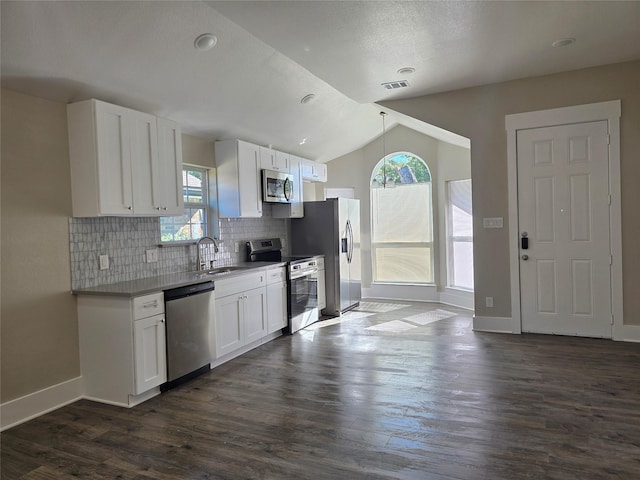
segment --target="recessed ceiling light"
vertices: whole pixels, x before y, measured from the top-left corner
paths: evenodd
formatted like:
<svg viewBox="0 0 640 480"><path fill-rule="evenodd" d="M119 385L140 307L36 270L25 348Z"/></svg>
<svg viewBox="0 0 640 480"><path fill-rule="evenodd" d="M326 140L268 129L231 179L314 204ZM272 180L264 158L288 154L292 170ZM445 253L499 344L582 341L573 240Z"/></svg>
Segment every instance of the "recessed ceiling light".
<svg viewBox="0 0 640 480"><path fill-rule="evenodd" d="M194 43L194 47L198 50L202 51L206 51L212 49L216 45L217 41L217 37L210 33L205 33L200 35L195 39Z"/></svg>
<svg viewBox="0 0 640 480"><path fill-rule="evenodd" d="M303 145L306 144L307 139L306 138L302 139L299 143L299 145Z"/></svg>
<svg viewBox="0 0 640 480"><path fill-rule="evenodd" d="M301 104L306 104L311 103L314 99L315 101L316 95L312 93L304 96L300 101Z"/></svg>
<svg viewBox="0 0 640 480"><path fill-rule="evenodd" d="M574 43L575 43L576 39L574 38L564 38L554 41L552 44L553 47L562 47L570 45Z"/></svg>
<svg viewBox="0 0 640 480"><path fill-rule="evenodd" d="M397 73L402 74L412 74L415 72L415 68L411 67L405 67L397 70Z"/></svg>

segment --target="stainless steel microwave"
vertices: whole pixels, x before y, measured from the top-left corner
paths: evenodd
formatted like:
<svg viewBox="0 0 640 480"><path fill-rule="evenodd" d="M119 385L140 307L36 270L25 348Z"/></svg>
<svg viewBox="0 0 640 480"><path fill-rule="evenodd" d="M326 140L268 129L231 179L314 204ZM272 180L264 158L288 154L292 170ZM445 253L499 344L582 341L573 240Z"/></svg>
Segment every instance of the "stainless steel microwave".
<svg viewBox="0 0 640 480"><path fill-rule="evenodd" d="M262 172L262 179L263 201L273 203L291 203L294 194L293 175L286 173L263 169Z"/></svg>

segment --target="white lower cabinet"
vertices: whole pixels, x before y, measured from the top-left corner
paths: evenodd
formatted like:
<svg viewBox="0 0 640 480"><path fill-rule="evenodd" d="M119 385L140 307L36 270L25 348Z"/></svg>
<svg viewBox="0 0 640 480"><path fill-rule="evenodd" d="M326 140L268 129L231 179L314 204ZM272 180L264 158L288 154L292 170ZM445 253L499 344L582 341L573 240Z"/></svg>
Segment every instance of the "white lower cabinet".
<svg viewBox="0 0 640 480"><path fill-rule="evenodd" d="M267 316L266 285L265 272L261 272L235 276L215 282L216 294L216 341L215 358L217 359L236 351L253 342L262 339L267 333Z"/></svg>
<svg viewBox="0 0 640 480"><path fill-rule="evenodd" d="M85 397L93 400L123 406L133 406L159 393L159 386L167 380L166 363L166 347L164 301L162 292L136 297L89 295L78 295L78 312L81 366Z"/></svg>
<svg viewBox="0 0 640 480"><path fill-rule="evenodd" d="M134 394L140 394L165 382L166 378L165 318L163 314L134 321L134 369L135 385Z"/></svg>
<svg viewBox="0 0 640 480"><path fill-rule="evenodd" d="M288 323L287 310L287 296L286 275L284 267L267 270L267 333L273 333L286 327Z"/></svg>

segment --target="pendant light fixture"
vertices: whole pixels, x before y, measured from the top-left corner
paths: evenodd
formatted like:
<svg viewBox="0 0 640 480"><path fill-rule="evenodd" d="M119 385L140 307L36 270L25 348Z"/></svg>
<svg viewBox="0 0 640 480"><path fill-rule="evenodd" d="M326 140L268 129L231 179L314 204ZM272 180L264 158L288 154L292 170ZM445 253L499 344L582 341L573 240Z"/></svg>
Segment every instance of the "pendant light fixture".
<svg viewBox="0 0 640 480"><path fill-rule="evenodd" d="M377 178L374 178L372 185L373 188L380 187L385 188L389 187L390 188L395 186L395 183L393 179L387 176L387 170L386 172L387 163L386 140L386 129L385 118L387 113L381 110L380 115L382 119L382 135L383 155L382 178L382 185L378 182Z"/></svg>

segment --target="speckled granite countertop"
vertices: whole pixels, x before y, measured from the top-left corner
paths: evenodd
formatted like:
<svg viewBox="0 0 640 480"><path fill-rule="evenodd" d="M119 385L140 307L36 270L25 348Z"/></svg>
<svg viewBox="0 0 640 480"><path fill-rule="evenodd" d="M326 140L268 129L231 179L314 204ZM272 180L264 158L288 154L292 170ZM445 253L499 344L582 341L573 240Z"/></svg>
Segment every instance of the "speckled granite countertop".
<svg viewBox="0 0 640 480"><path fill-rule="evenodd" d="M207 274L203 272L183 272L152 277L74 290L71 292L76 295L130 296L130 297L148 294L187 285L219 280L233 276L245 274L253 270L272 268L286 265L286 262L246 262L233 266L242 268L230 272L215 274Z"/></svg>

